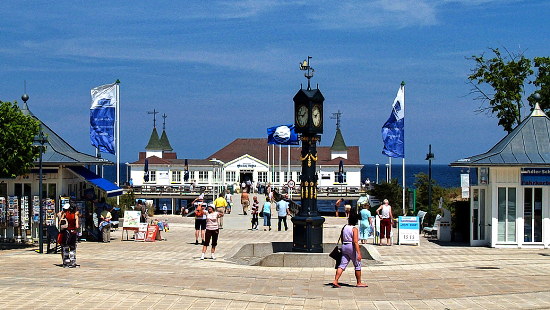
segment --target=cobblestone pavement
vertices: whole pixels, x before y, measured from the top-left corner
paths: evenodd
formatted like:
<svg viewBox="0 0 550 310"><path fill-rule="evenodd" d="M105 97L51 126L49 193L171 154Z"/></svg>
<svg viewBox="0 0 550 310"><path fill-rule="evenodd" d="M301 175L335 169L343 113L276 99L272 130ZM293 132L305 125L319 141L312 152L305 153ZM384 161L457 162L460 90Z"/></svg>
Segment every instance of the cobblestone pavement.
<svg viewBox="0 0 550 310"><path fill-rule="evenodd" d="M81 268L69 269L60 268L60 255L40 255L29 249L0 250L0 309L258 309L550 309L550 251L530 249L496 249L460 246L442 246L422 238L420 246L376 246L383 259L382 264L369 264L363 268L363 276L369 288L355 288L352 268L345 271L339 282L347 284L336 290L329 285L334 276L334 268L282 268L239 265L225 260L225 256L246 243L292 241L292 230L279 232L275 229L271 231L251 231L249 216L240 215L238 203L232 213L226 216L218 247L218 259L199 261L201 246L194 245L193 219L167 215L171 230L163 235L168 240L149 243L121 240L121 231L113 233L111 243L82 242L78 248L78 262ZM335 242L345 218L327 218L324 231L325 242Z"/></svg>

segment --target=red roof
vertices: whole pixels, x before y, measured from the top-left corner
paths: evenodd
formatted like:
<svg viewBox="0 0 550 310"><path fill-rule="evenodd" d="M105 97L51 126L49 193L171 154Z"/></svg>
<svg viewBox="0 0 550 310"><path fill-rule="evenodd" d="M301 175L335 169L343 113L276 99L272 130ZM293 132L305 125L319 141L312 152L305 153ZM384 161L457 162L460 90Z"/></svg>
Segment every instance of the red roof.
<svg viewBox="0 0 550 310"><path fill-rule="evenodd" d="M207 158L215 158L225 162L230 161L247 154L267 163L268 154L267 156L268 148L267 139L263 138L238 138ZM348 146L347 159L339 158L331 159L331 151L329 146L317 146L318 158L317 165L338 165L341 159L345 165L360 165L359 146ZM301 147L295 146L291 148L291 165L300 165ZM288 160L287 146L282 146L281 164L286 164ZM275 145L275 162L278 163L279 153L279 147ZM272 147L270 144L269 151L270 163L273 163L272 156Z"/></svg>

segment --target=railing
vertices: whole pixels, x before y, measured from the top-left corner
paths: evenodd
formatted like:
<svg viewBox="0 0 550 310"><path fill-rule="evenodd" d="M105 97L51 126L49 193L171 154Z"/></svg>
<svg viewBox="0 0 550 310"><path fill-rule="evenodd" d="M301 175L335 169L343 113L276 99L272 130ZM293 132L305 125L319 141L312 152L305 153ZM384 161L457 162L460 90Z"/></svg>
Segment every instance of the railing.
<svg viewBox="0 0 550 310"><path fill-rule="evenodd" d="M222 192L227 187L220 186L198 186L192 187L188 185L145 185L141 186L126 187L125 190L128 191L132 190L137 195L148 195L173 196L177 195L182 196L198 195L203 192L206 195L211 195ZM353 186L335 186L322 186L318 187L318 197L347 196L359 196L366 193L365 187ZM285 186L279 189L275 187L280 192L284 194L289 192L288 187ZM300 192L300 186L296 186L293 190L295 194Z"/></svg>

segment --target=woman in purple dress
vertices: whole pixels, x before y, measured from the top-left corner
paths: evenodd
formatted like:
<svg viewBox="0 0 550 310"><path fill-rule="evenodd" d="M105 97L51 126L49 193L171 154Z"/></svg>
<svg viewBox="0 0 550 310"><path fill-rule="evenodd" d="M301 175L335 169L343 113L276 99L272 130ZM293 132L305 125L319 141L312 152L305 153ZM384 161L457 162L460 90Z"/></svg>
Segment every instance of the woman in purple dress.
<svg viewBox="0 0 550 310"><path fill-rule="evenodd" d="M361 281L361 263L362 257L359 242L359 232L357 226L359 218L356 208L352 208L348 220L348 224L342 229L341 236L343 245L342 248L342 257L341 262L336 271L335 277L332 286L336 288L340 287L338 281L350 261L353 262L355 269L355 275L357 282L357 287L365 287L369 286Z"/></svg>

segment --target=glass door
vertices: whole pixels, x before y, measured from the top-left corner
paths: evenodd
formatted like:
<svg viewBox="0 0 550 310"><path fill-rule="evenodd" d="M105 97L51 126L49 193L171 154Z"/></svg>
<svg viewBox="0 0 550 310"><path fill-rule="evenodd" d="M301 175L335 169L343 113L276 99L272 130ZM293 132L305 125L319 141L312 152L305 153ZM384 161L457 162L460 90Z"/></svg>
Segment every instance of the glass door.
<svg viewBox="0 0 550 310"><path fill-rule="evenodd" d="M498 237L497 242L516 242L516 187L499 187L497 192L498 198L498 229L497 233Z"/></svg>
<svg viewBox="0 0 550 310"><path fill-rule="evenodd" d="M524 242L528 243L533 242L542 242L542 188L524 188Z"/></svg>
<svg viewBox="0 0 550 310"><path fill-rule="evenodd" d="M486 188L472 188L471 211L471 238L470 243L474 246L487 244L485 238L487 222L486 224Z"/></svg>

